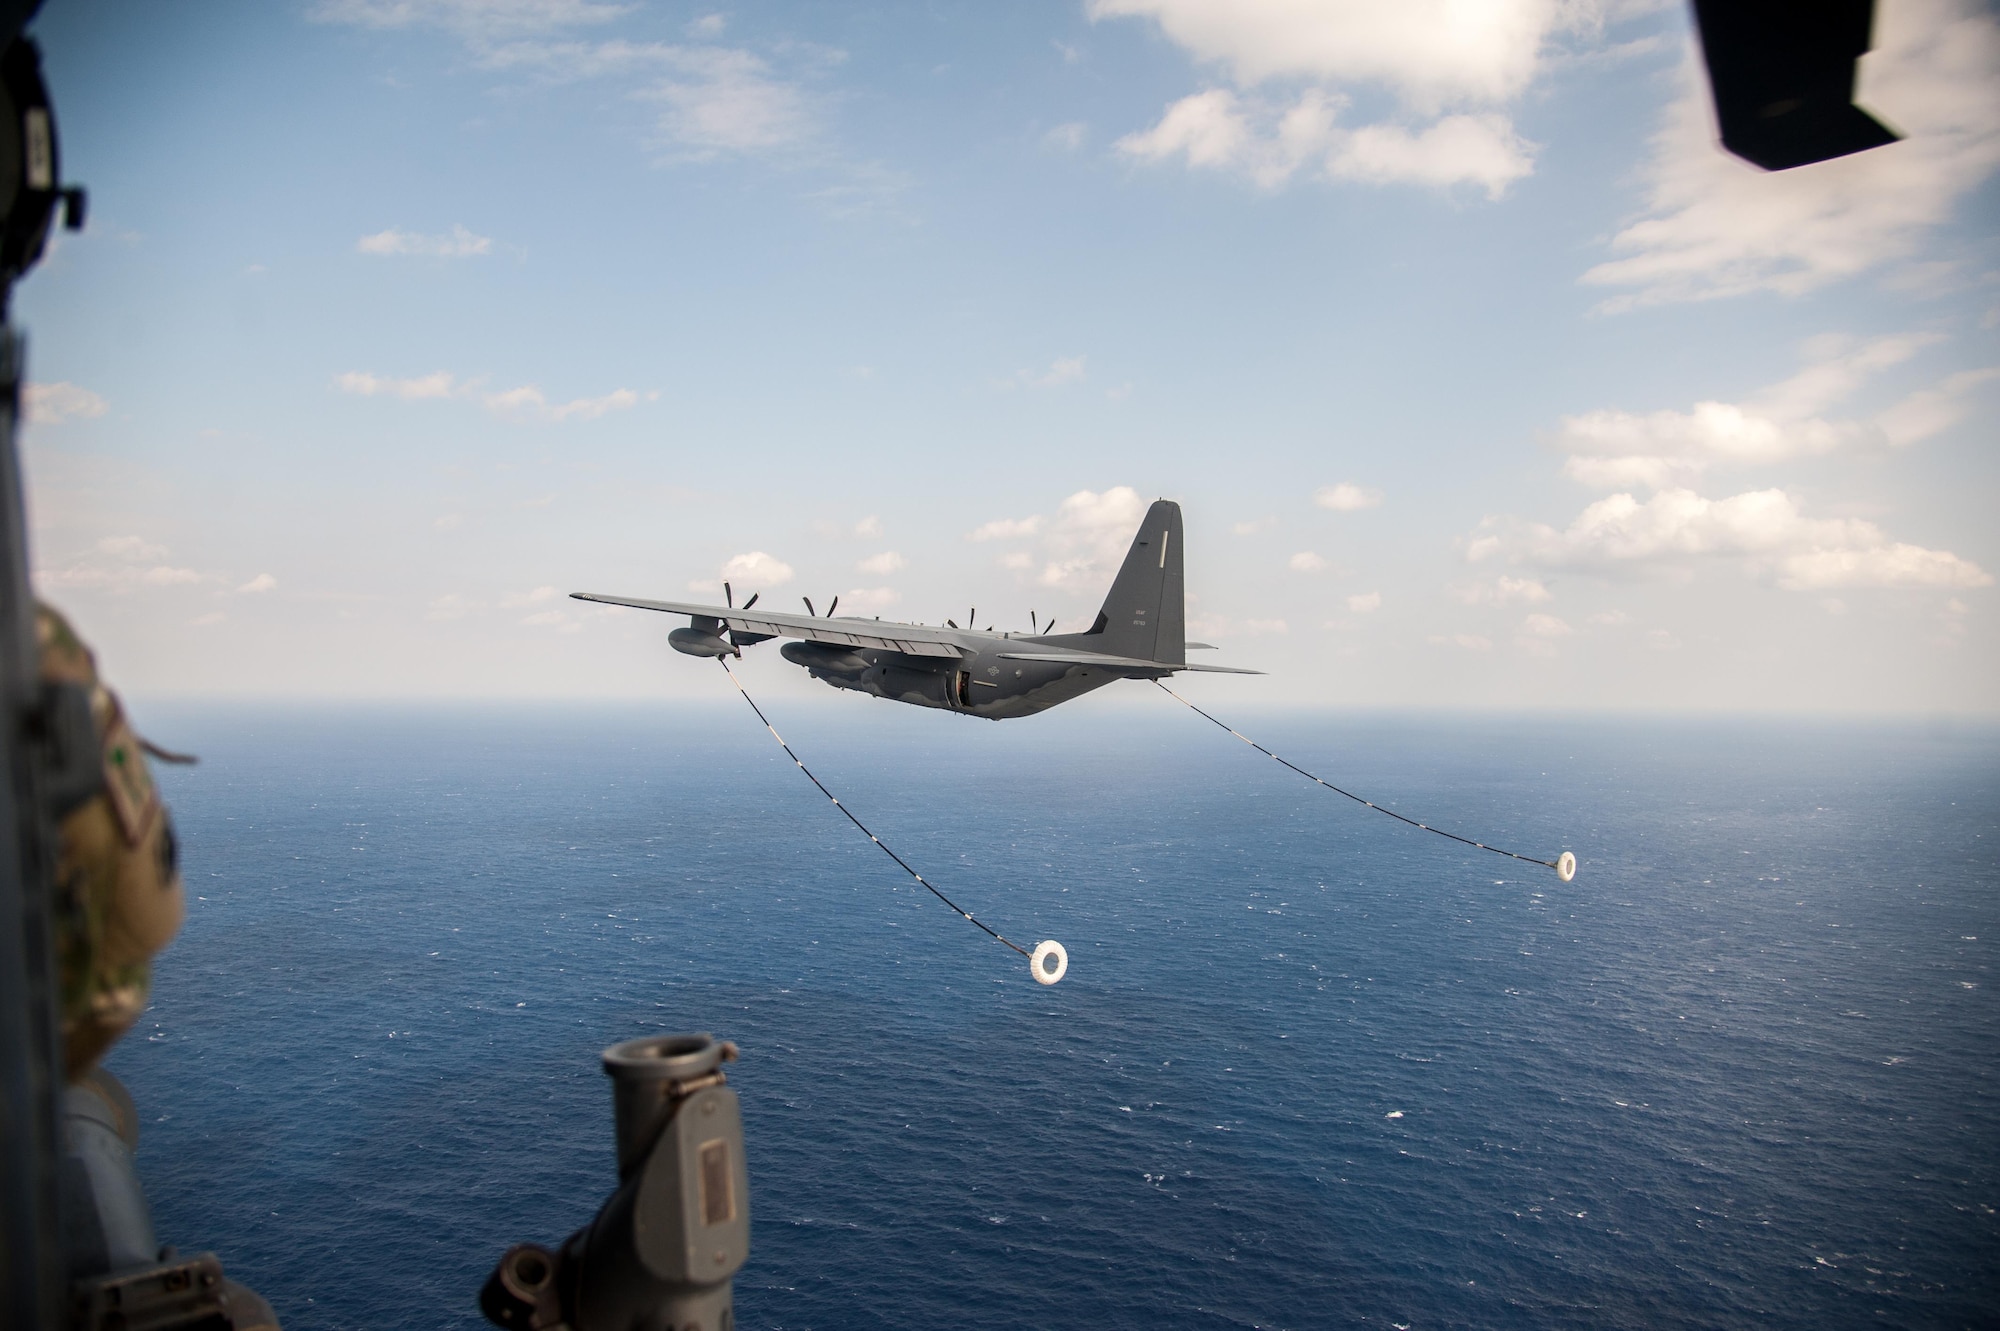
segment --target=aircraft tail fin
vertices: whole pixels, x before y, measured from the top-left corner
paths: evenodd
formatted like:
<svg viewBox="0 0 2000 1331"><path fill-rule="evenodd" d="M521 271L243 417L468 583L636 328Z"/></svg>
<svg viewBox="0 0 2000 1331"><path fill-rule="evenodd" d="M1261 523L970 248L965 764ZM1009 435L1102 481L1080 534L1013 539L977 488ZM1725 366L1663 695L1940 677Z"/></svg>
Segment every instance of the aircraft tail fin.
<svg viewBox="0 0 2000 1331"><path fill-rule="evenodd" d="M1186 663L1182 518L1179 504L1161 499L1152 505L1139 529L1093 627L1087 636L1094 640L1091 651L1178 665Z"/></svg>

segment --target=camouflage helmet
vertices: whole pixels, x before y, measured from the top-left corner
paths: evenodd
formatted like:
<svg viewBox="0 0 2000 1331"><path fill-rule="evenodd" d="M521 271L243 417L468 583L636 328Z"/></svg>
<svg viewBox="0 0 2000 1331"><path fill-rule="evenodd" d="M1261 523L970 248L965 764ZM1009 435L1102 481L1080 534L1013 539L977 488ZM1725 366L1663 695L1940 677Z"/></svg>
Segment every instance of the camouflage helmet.
<svg viewBox="0 0 2000 1331"><path fill-rule="evenodd" d="M143 745L127 721L117 697L98 680L94 657L64 618L46 605L37 605L39 672L44 683L76 685L87 693L102 756L103 781L96 793L59 815L52 918L61 1001L60 1020L66 1070L71 1081L83 1076L143 1012L149 987L151 958L171 940L183 919L185 903L172 827L146 761Z"/></svg>

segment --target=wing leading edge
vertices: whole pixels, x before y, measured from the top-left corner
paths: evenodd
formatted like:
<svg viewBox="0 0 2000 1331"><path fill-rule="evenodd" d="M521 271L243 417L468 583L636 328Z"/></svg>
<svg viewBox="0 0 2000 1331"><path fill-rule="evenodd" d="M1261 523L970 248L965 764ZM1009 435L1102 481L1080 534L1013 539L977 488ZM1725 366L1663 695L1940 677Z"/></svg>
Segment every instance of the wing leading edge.
<svg viewBox="0 0 2000 1331"><path fill-rule="evenodd" d="M956 660L971 655L960 634L927 626L875 620L839 619L781 613L746 613L738 609L693 603L670 602L579 592L570 595L583 601L706 618L733 631L769 637L787 637L848 647L869 647L911 655ZM1266 672L1240 668L1163 662L1136 657L1076 650L1038 651L999 652L1000 659L1097 666L1109 670L1133 670L1258 675ZM1032 637L1014 640L1026 645L1034 643Z"/></svg>
<svg viewBox="0 0 2000 1331"><path fill-rule="evenodd" d="M790 637L848 647L869 647L900 652L908 655L958 659L967 654L946 630L892 622L839 619L768 612L747 614L740 610L693 603L667 602L580 592L571 594L573 598L597 603L709 618L734 631L770 637Z"/></svg>

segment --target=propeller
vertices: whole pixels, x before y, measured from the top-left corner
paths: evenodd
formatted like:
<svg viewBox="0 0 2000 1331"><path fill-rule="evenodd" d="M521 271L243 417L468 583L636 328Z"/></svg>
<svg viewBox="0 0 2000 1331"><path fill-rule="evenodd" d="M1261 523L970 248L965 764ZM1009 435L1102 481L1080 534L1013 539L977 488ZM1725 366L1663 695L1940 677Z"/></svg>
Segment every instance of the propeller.
<svg viewBox="0 0 2000 1331"><path fill-rule="evenodd" d="M836 594L829 606L827 617L832 618L836 613L839 599Z"/></svg>
<svg viewBox="0 0 2000 1331"><path fill-rule="evenodd" d="M1039 633L1038 625L1035 612L1031 609L1030 613L1031 617L1031 629Z"/></svg>
<svg viewBox="0 0 2000 1331"><path fill-rule="evenodd" d="M758 635L731 629L727 631L728 641L737 648L737 654L740 658L742 647L766 640L769 635ZM733 588L730 583L724 582L725 598L729 608L734 610ZM745 602L742 608L747 610L756 604L762 593L753 593Z"/></svg>
<svg viewBox="0 0 2000 1331"><path fill-rule="evenodd" d="M976 631L976 607L974 607L969 615L968 622L968 627Z"/></svg>
<svg viewBox="0 0 2000 1331"><path fill-rule="evenodd" d="M954 620L947 617L946 624L954 629L958 628Z"/></svg>
<svg viewBox="0 0 2000 1331"><path fill-rule="evenodd" d="M802 600L806 607L809 616L817 617L817 613L814 608L810 598L802 596Z"/></svg>

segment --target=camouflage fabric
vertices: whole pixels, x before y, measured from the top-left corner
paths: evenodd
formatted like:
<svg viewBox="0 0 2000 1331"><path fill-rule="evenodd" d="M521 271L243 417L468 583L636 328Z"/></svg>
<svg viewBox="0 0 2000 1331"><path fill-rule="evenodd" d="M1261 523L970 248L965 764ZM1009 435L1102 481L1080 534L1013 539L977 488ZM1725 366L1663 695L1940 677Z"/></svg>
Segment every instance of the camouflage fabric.
<svg viewBox="0 0 2000 1331"><path fill-rule="evenodd" d="M60 614L46 606L37 606L37 635L42 679L86 688L103 753L104 788L61 821L55 877L54 926L62 1005L61 1022L66 1070L71 1081L82 1077L143 1012L148 992L151 958L172 939L184 915L185 899L177 868L173 832L141 747L115 695L98 680L94 657Z"/></svg>

